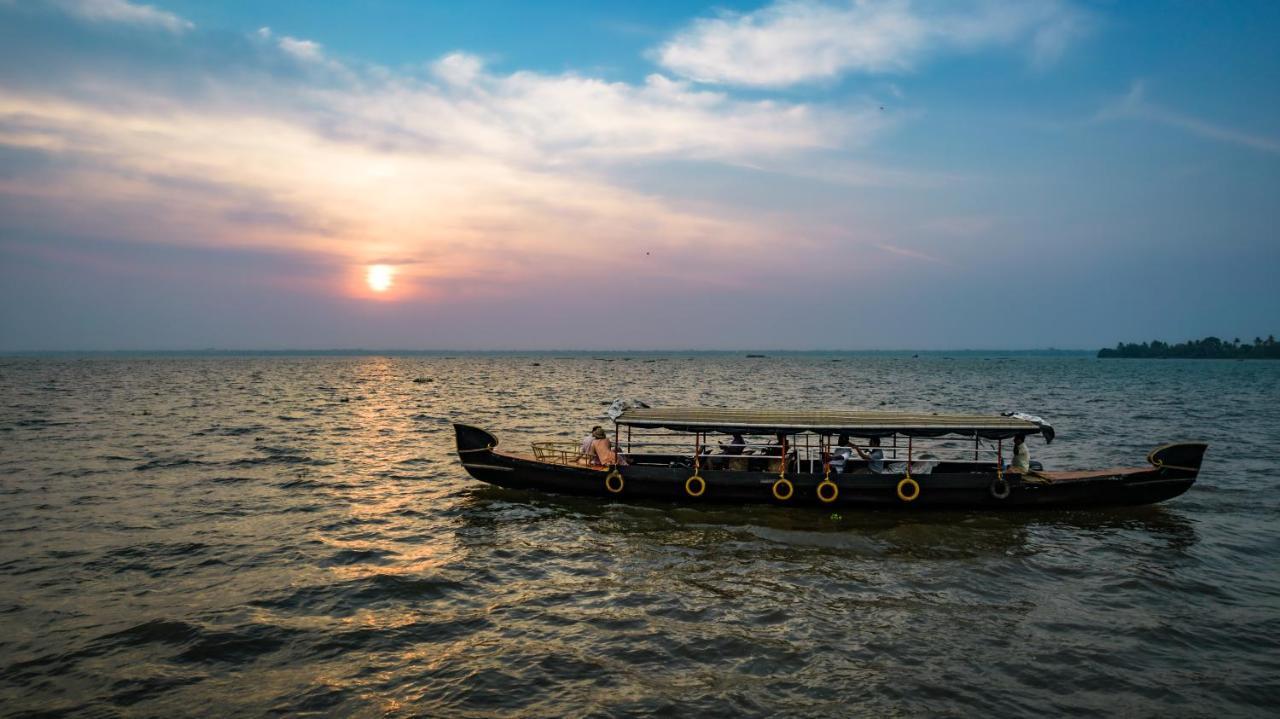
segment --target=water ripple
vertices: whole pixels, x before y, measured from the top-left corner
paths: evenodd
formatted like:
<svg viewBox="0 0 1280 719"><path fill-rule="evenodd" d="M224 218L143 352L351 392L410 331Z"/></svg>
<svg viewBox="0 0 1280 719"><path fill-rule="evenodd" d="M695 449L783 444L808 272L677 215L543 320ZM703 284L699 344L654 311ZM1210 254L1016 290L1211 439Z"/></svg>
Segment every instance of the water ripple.
<svg viewBox="0 0 1280 719"><path fill-rule="evenodd" d="M1276 470L1280 455L1280 363L1097 361L1087 358L665 355L561 355L437 357L0 360L0 675L2 716L342 715L453 716L1205 715L1259 716L1280 705L1280 642ZM660 404L845 405L919 411L1036 411L1056 421L1060 440L1032 449L1050 467L1130 464L1160 442L1200 438L1213 443L1201 480L1190 493L1157 508L994 515L966 512L928 514L620 504L494 489L466 478L452 453L451 419L489 426L512 448L542 437L577 438L618 395Z"/></svg>

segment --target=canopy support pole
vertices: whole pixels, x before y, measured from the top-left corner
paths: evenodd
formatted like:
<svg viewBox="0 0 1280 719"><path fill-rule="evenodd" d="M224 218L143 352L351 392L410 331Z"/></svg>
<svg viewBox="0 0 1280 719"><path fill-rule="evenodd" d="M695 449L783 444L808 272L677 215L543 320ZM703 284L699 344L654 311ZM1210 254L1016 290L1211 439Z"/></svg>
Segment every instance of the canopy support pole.
<svg viewBox="0 0 1280 719"><path fill-rule="evenodd" d="M701 444L702 433L698 431L695 435L695 448L694 465L695 474L697 474L700 466Z"/></svg>

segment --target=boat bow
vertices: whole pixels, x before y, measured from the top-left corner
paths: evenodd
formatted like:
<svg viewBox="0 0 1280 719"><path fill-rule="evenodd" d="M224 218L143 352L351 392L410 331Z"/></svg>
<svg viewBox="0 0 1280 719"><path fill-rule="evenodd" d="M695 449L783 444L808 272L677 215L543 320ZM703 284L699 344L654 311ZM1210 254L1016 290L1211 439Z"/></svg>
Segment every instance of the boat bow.
<svg viewBox="0 0 1280 719"><path fill-rule="evenodd" d="M469 425L454 423L456 438L457 451L465 462L468 454L474 454L491 451L498 443L498 439L490 433L482 429Z"/></svg>

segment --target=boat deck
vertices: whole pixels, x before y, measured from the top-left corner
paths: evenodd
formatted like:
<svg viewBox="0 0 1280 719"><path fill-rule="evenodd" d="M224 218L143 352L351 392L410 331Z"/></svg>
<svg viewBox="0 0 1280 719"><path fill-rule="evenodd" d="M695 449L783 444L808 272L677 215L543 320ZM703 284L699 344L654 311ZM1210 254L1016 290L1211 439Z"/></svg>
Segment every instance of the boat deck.
<svg viewBox="0 0 1280 719"><path fill-rule="evenodd" d="M556 459L548 459L546 456L540 457L533 453L495 449L494 454L524 461L586 469L605 471L609 469L608 467L599 466L595 466L581 460L576 461L572 461Z"/></svg>
<svg viewBox="0 0 1280 719"><path fill-rule="evenodd" d="M1153 467L1121 467L1096 470L1062 471L1049 471L1035 472L1029 475L1052 482L1064 482L1116 476L1126 476L1151 471Z"/></svg>

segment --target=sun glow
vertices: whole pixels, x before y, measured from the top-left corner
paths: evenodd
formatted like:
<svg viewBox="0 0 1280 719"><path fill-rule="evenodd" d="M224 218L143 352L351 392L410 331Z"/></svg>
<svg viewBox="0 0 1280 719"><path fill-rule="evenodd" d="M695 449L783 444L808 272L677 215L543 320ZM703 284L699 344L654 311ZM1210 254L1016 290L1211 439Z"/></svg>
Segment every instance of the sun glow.
<svg viewBox="0 0 1280 719"><path fill-rule="evenodd" d="M394 275L394 268L388 265L372 265L367 269L366 280L369 288L374 292L380 293L385 292L392 286Z"/></svg>

